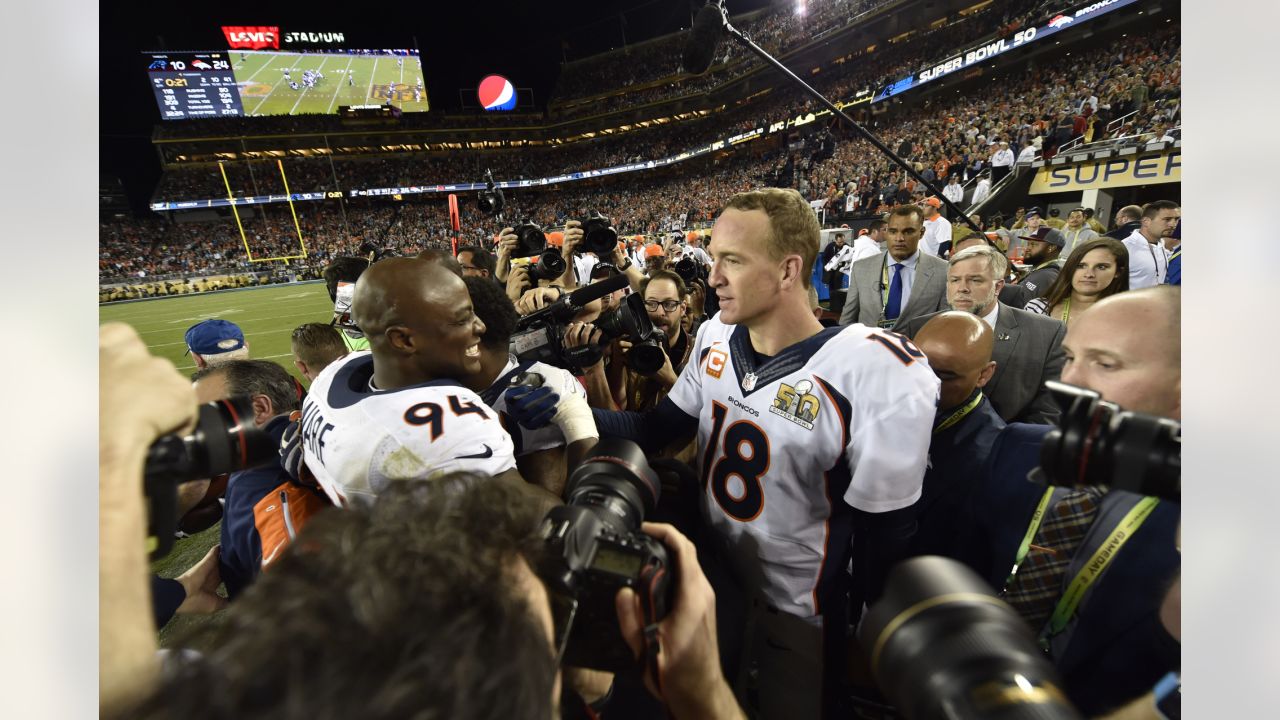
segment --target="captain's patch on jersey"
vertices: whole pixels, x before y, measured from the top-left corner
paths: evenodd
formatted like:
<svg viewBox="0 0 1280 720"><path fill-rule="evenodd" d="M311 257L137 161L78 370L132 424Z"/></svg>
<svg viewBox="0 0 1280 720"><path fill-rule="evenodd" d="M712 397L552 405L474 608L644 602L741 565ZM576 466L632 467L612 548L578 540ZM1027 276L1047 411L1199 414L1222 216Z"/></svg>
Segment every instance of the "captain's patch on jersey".
<svg viewBox="0 0 1280 720"><path fill-rule="evenodd" d="M818 397L812 393L814 386L810 379L804 379L792 386L785 383L780 383L778 393L770 407L770 412L794 423L808 430L812 430L820 409Z"/></svg>
<svg viewBox="0 0 1280 720"><path fill-rule="evenodd" d="M726 352L717 348L713 348L709 353L707 362L706 371L708 375L719 380L728 361L728 356Z"/></svg>

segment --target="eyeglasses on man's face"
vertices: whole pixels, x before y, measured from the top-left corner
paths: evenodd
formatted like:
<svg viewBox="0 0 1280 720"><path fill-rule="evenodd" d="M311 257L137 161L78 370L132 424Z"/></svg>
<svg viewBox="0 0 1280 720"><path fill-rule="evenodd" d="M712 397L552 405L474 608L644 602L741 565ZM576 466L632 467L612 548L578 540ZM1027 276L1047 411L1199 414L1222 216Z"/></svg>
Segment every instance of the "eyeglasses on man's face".
<svg viewBox="0 0 1280 720"><path fill-rule="evenodd" d="M647 310L651 312L656 312L660 306L666 313L672 313L680 306L681 302L677 300L667 300L663 301L651 300L645 300L644 304Z"/></svg>

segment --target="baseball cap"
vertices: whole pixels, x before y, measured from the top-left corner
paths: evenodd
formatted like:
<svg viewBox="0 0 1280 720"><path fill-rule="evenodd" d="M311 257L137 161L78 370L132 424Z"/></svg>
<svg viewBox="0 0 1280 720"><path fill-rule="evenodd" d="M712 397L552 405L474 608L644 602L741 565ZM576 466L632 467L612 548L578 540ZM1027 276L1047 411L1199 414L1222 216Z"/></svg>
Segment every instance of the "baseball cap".
<svg viewBox="0 0 1280 720"><path fill-rule="evenodd" d="M1039 207L1031 207L1025 212L1025 216L1028 217L1035 215L1043 217L1042 213Z"/></svg>
<svg viewBox="0 0 1280 720"><path fill-rule="evenodd" d="M645 258L649 257L664 256L664 253L661 247L656 244L650 244L645 247Z"/></svg>
<svg viewBox="0 0 1280 720"><path fill-rule="evenodd" d="M924 201L926 205L929 205L935 208L941 208L942 204L941 200L935 196L929 196Z"/></svg>
<svg viewBox="0 0 1280 720"><path fill-rule="evenodd" d="M867 228L863 228L858 231L858 236L868 235L869 233L868 229Z"/></svg>
<svg viewBox="0 0 1280 720"><path fill-rule="evenodd" d="M243 333L237 325L231 322L219 319L209 319L192 326L185 333L185 341L188 347L187 353L194 352L201 355L213 355L237 350L244 346L245 342Z"/></svg>
<svg viewBox="0 0 1280 720"><path fill-rule="evenodd" d="M1034 233L1021 235L1021 237L1028 240L1042 241L1060 248L1065 247L1065 236L1058 230L1048 226L1042 226Z"/></svg>

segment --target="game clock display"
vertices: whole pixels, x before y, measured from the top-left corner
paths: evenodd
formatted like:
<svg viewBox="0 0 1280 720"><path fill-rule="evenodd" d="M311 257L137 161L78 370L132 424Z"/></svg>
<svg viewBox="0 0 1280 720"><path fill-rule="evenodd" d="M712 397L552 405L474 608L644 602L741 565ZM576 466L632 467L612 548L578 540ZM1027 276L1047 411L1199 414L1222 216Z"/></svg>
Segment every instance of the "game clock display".
<svg viewBox="0 0 1280 720"><path fill-rule="evenodd" d="M226 53L167 53L148 55L148 74L163 120L173 120L227 116L240 116L244 114L230 59Z"/></svg>

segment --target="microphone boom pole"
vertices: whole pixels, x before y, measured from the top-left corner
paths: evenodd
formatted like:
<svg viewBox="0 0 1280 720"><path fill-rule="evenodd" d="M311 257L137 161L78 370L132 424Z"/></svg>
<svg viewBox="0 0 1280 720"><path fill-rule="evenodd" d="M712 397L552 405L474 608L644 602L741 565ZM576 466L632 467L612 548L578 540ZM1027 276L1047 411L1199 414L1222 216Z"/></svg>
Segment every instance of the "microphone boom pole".
<svg viewBox="0 0 1280 720"><path fill-rule="evenodd" d="M849 126L861 137L872 144L879 151L904 170L913 178L927 188L965 223L975 231L981 234L981 229L957 206L948 199L936 186L925 179L908 163L886 146L874 135L863 127L766 51L758 46L745 34L733 26L729 21L721 1L717 6L721 27L742 45L794 82ZM703 10L712 7L711 2Z"/></svg>

